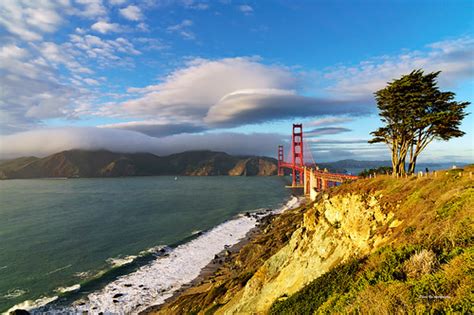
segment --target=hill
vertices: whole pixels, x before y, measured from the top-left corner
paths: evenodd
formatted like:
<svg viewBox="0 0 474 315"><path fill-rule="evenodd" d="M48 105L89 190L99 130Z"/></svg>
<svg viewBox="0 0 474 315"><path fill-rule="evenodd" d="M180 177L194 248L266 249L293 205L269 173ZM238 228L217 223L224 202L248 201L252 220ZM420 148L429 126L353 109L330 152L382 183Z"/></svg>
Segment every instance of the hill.
<svg viewBox="0 0 474 315"><path fill-rule="evenodd" d="M218 270L192 287L187 289L163 306L147 310L151 313L164 314L188 313L199 314L303 314L352 313L371 314L428 313L473 313L474 231L473 227L474 209L474 166L463 169L443 171L431 176L396 179L388 176L379 176L373 179L363 179L336 187L319 195L316 201L269 219L261 226L259 234L234 253L225 255L222 264Z"/></svg>
<svg viewBox="0 0 474 315"><path fill-rule="evenodd" d="M162 157L147 153L118 153L102 150L95 151L75 150L70 150L57 153L43 158L27 157L4 161L0 165L0 179L63 177L73 178L78 177L107 177L130 176L173 175L191 175L212 176L216 175L249 176L259 175L264 176L276 174L276 160L267 157L245 156L232 156L222 152L204 151L190 151Z"/></svg>

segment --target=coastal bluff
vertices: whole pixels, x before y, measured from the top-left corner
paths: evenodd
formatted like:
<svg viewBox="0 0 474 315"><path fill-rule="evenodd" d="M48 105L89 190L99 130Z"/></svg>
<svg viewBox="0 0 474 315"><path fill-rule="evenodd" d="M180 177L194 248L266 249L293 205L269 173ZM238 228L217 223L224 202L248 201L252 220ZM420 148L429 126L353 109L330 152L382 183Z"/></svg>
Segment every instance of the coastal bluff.
<svg viewBox="0 0 474 315"><path fill-rule="evenodd" d="M398 179L385 176L348 183L319 194L314 202L310 202L304 206L267 219L261 223L260 229L239 250L227 255L219 268L190 287L183 290L163 305L148 309L145 313L166 314L315 314L332 312L343 313L377 313L381 314L439 312L472 312L472 300L474 248L473 243L474 192L473 165L463 169L438 171L436 175Z"/></svg>

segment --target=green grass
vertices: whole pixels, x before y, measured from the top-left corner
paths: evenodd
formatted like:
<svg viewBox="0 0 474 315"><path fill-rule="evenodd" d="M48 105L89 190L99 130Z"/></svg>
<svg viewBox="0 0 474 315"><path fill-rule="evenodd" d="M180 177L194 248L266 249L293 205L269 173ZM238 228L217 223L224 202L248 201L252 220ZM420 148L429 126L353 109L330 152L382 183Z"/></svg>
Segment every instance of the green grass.
<svg viewBox="0 0 474 315"><path fill-rule="evenodd" d="M474 235L473 230L474 186L468 175L459 176L460 170L439 172L438 177L422 178L395 179L386 177L359 181L344 187L337 188L332 194L351 192L366 193L381 192L384 196L382 202L403 222L391 242L366 257L360 257L340 265L310 283L295 294L278 299L270 308L270 314L307 314L354 313L358 314L427 313L435 314L456 313L474 313ZM419 273L412 261L423 251L431 254L431 267ZM473 167L469 167L464 171L472 171Z"/></svg>

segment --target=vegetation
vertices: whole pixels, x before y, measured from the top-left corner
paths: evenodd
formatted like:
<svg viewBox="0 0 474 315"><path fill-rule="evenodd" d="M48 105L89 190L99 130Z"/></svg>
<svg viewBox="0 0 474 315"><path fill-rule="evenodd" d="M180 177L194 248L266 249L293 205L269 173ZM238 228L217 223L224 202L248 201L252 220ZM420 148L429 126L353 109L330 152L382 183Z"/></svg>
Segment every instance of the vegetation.
<svg viewBox="0 0 474 315"><path fill-rule="evenodd" d="M336 188L333 193L345 193L349 191L361 193L370 193L379 192L385 205L403 223L396 229L390 242L366 257L360 257L340 265L315 280L294 295L281 298L273 304L270 314L307 314L350 313L373 314L420 313L474 313L474 243L473 221L474 215L474 181L468 173L474 171L474 167L470 166L462 170L439 172L438 176L401 179L397 180L384 176L359 181Z"/></svg>
<svg viewBox="0 0 474 315"><path fill-rule="evenodd" d="M199 175L204 176L223 175L242 176L260 175L264 176L276 174L276 160L271 158L251 156L232 156L222 152L204 151L191 151L165 156L159 156L149 153L119 153L102 150L93 151L81 150L70 150L57 153L43 158L27 157L6 161L0 164L0 179L27 178L56 177L108 177L131 176L172 175Z"/></svg>
<svg viewBox="0 0 474 315"><path fill-rule="evenodd" d="M397 175L405 175L405 162L408 155L409 157L408 173L414 173L418 156L434 139L443 140L448 140L454 137L461 137L465 133L458 128L467 114L464 110L471 103L454 101L455 94L451 92L441 92L437 86L436 80L440 72L435 72L424 75L423 70L416 70L390 83L383 89L375 93L380 116L384 126L371 133L374 137L368 143L386 143L392 151L392 163L393 173Z"/></svg>
<svg viewBox="0 0 474 315"><path fill-rule="evenodd" d="M365 169L358 175L365 178L375 174L391 174L392 172L392 167L382 166L382 167L367 169Z"/></svg>

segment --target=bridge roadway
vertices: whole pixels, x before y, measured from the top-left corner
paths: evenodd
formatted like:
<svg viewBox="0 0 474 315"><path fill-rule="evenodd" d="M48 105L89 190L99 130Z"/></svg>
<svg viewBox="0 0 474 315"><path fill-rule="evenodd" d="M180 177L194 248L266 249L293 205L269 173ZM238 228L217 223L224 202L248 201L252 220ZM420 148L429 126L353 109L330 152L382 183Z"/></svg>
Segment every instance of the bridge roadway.
<svg viewBox="0 0 474 315"><path fill-rule="evenodd" d="M324 190L336 185L336 183L341 183L358 179L358 176L336 173L331 173L326 170L320 170L318 167L312 166L295 165L291 163L285 162L280 162L279 166L282 168L286 168L291 170L295 169L299 176L299 180L293 181L293 185L289 187L298 188L304 188L304 193L310 197L313 201L315 198L317 193ZM295 186L295 182L297 183Z"/></svg>

